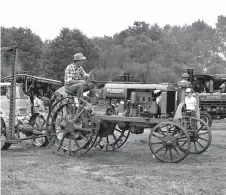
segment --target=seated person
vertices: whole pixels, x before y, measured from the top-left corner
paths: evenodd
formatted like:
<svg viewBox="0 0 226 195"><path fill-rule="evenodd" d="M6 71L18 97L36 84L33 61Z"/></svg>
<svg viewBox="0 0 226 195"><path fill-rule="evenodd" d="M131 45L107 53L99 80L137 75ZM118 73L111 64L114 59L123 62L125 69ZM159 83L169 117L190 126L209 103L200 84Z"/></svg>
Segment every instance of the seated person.
<svg viewBox="0 0 226 195"><path fill-rule="evenodd" d="M86 80L89 76L90 76L91 72L87 74L83 68L82 65L83 65L86 58L82 53L78 53L74 55L73 62L72 64L68 65L65 71L65 89L73 93L73 94L77 94L78 97L83 98L83 91L87 90L90 87Z"/></svg>

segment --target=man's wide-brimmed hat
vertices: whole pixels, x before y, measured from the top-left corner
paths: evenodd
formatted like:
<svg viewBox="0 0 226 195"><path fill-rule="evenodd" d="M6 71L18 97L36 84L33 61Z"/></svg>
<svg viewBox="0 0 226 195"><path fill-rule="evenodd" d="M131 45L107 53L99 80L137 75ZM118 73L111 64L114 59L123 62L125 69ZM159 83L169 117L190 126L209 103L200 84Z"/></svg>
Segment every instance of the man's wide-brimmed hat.
<svg viewBox="0 0 226 195"><path fill-rule="evenodd" d="M86 57L81 53L77 53L76 55L75 53L73 60L79 61L83 60L86 60Z"/></svg>

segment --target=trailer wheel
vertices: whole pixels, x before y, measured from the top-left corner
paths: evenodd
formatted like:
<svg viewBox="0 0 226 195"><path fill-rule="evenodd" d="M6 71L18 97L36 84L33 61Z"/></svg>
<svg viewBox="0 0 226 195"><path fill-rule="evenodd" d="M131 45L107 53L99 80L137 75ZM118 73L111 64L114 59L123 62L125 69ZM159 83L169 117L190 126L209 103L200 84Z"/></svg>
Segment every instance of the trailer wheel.
<svg viewBox="0 0 226 195"><path fill-rule="evenodd" d="M213 126L212 125L212 118L210 114L208 112L204 111L200 111L200 119L201 119L208 124L209 127Z"/></svg>
<svg viewBox="0 0 226 195"><path fill-rule="evenodd" d="M6 140L6 126L4 121L2 117L1 118L1 123L0 121L1 131L1 150L7 150L11 145L11 143L7 143L5 142Z"/></svg>
<svg viewBox="0 0 226 195"><path fill-rule="evenodd" d="M158 160L165 162L172 163L176 163L181 161L189 154L190 148L190 138L188 133L182 126L177 123L171 121L167 121L159 124L154 127L151 132L149 136L149 146L152 153Z"/></svg>

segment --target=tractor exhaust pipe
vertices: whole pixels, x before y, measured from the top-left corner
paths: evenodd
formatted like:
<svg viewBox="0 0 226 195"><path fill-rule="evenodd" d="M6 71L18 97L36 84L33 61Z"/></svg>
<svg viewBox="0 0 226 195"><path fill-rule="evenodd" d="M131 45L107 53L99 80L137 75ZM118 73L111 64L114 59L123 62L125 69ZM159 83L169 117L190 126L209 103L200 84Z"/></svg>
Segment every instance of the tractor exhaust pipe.
<svg viewBox="0 0 226 195"><path fill-rule="evenodd" d="M189 68L188 67L187 72L189 75L188 81L190 81L192 86L193 84L193 74L194 68Z"/></svg>

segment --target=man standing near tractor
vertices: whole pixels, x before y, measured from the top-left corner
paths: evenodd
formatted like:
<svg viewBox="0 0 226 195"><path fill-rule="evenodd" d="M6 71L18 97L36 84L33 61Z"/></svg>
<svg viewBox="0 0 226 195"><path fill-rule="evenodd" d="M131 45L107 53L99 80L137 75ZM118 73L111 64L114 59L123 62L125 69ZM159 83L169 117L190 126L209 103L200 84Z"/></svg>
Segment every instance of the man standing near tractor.
<svg viewBox="0 0 226 195"><path fill-rule="evenodd" d="M83 96L83 91L87 89L88 88L88 84L86 80L90 75L92 73L86 73L82 66L84 63L86 59L86 58L82 53L78 53L74 55L73 62L72 64L68 65L65 71L65 89L72 93L77 95L80 98L84 97Z"/></svg>
<svg viewBox="0 0 226 195"><path fill-rule="evenodd" d="M191 88L187 88L186 90L186 94L185 101L186 108L188 111L192 111L192 115L195 115L196 111L196 99L192 94L192 90Z"/></svg>

